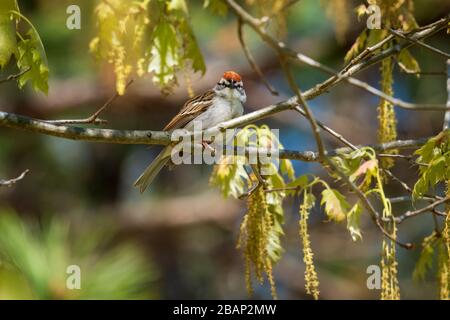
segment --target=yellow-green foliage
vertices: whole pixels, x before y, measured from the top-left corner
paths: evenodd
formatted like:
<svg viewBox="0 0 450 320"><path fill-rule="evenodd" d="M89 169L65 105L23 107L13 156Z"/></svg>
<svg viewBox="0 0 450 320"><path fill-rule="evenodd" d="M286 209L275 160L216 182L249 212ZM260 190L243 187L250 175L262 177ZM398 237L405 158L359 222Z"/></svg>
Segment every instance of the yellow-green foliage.
<svg viewBox="0 0 450 320"><path fill-rule="evenodd" d="M177 83L176 73L180 70L188 68L204 73L205 67L203 59L189 23L189 14L186 2L182 0L153 1L149 0L101 0L95 10L97 18L98 35L90 42L90 50L98 57L113 65L116 76L116 89L119 94L123 94L128 80L132 74L141 76L147 73L153 73L153 82L159 86L164 92L169 92Z"/></svg>
<svg viewBox="0 0 450 320"><path fill-rule="evenodd" d="M428 140L428 142L414 153L418 155L417 162L426 165L419 165L419 178L414 186L413 193L414 200L428 192L430 188L435 187L438 183L450 180L450 130L447 130L440 133L436 136Z"/></svg>
<svg viewBox="0 0 450 320"><path fill-rule="evenodd" d="M404 31L410 31L418 27L418 25L414 17L414 7L413 0L367 0L368 5L377 5L381 8L381 29L364 29L357 38L345 57L345 61L348 62L366 48L382 40L390 34L386 31L388 28L401 29ZM363 4L362 4L357 7L355 11L359 19L369 14L367 5Z"/></svg>
<svg viewBox="0 0 450 320"><path fill-rule="evenodd" d="M262 187L258 187L248 198L248 209L241 225L239 239L237 247L242 249L244 254L246 271L246 278L247 288L250 294L252 293L252 285L251 276L253 271L258 281L262 284L264 274L266 275L271 287L271 292L274 299L277 297L275 283L273 277L272 267L274 262L278 259L279 251L276 256L270 254L271 240L278 240L274 217L267 204L265 191ZM278 249L282 248L277 245Z"/></svg>
<svg viewBox="0 0 450 320"><path fill-rule="evenodd" d="M47 94L48 90L48 79L49 71L44 48L38 33L30 21L20 13L16 0L3 0L0 5L0 70L9 64L12 56L16 56L16 64L20 74L18 78L18 84L21 89L29 80L35 91L40 91ZM19 28L19 24L23 24L23 28Z"/></svg>
<svg viewBox="0 0 450 320"><path fill-rule="evenodd" d="M422 248L420 256L416 264L413 274L413 280L421 280L425 279L427 273L432 267L433 263L433 259L435 251L435 247L439 247L442 239L437 232L433 232L432 234L424 238L422 242Z"/></svg>
<svg viewBox="0 0 450 320"><path fill-rule="evenodd" d="M270 175L263 176L264 183L258 182L255 172L247 173L244 167L247 159L242 155L223 157L220 164L216 166L211 177L211 183L221 189L224 196L239 198L250 188L251 192L248 198L248 209L240 228L239 246L243 251L245 259L247 287L252 292L251 280L252 274L262 283L265 274L272 287L272 294L276 296L275 287L272 272L274 264L280 259L282 251L281 243L283 216L282 202L286 196L303 196L303 202L299 210L300 215L299 230L303 246L303 253L306 270L305 275L306 291L317 299L319 294L317 274L314 267L313 258L307 227L307 222L310 210L315 205L315 198L312 193L312 188L318 185L323 186L320 202L329 220L337 222L347 220L347 227L353 240L361 239L362 235L359 225L363 206L359 201L350 206L344 195L320 178L310 175L295 176L291 162L282 159L278 168L274 163L256 166L260 169L264 166L275 166L277 170ZM370 148L362 148L355 151L339 155L330 159L368 196L375 193L381 201L383 209L383 218L392 217L391 205L384 192L378 161L374 150ZM270 148L276 141L279 148L282 148L267 126L259 127L252 125L238 133L235 141L239 147ZM395 245L390 239L383 242L383 260L385 285L384 298L393 298L399 296L396 276L397 264L395 256ZM391 231L391 236L395 239L395 225L387 224Z"/></svg>
<svg viewBox="0 0 450 320"><path fill-rule="evenodd" d="M1 1L0 8L0 69L8 64L12 56L16 54L17 52L16 29L10 13L13 10L17 10L15 2L11 0Z"/></svg>
<svg viewBox="0 0 450 320"><path fill-rule="evenodd" d="M208 9L212 10L213 13L223 16L227 14L228 8L227 4L223 1L225 0L204 0L204 8L208 8Z"/></svg>
<svg viewBox="0 0 450 320"><path fill-rule="evenodd" d="M416 264L413 274L413 279L418 280L423 280L426 276L433 266L433 260L436 259L437 261L436 275L439 287L439 297L443 300L448 300L450 297L449 292L450 286L448 245L449 228L448 217L447 215L444 225L444 229L442 234L435 231L429 236L425 237L422 243L422 250L419 258Z"/></svg>

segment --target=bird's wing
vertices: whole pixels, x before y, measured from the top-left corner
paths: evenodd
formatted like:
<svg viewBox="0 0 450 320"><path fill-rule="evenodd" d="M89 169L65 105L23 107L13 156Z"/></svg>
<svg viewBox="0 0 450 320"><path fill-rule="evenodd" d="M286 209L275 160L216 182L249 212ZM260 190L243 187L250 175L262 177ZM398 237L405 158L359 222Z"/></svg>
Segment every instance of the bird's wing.
<svg viewBox="0 0 450 320"><path fill-rule="evenodd" d="M174 129L181 128L209 108L212 104L215 94L213 90L209 90L202 94L194 97L188 100L184 105L177 115L167 124L163 130L169 130Z"/></svg>

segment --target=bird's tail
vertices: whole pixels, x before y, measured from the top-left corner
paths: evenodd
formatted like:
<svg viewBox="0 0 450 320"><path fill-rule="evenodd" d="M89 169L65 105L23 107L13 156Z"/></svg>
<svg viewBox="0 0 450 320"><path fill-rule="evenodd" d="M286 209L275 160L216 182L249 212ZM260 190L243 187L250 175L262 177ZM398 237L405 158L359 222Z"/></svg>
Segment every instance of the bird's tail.
<svg viewBox="0 0 450 320"><path fill-rule="evenodd" d="M166 164L170 160L171 152L172 147L165 147L159 154L150 164L135 182L134 185L135 187L139 187L141 193L143 193L145 190L152 182L161 170Z"/></svg>

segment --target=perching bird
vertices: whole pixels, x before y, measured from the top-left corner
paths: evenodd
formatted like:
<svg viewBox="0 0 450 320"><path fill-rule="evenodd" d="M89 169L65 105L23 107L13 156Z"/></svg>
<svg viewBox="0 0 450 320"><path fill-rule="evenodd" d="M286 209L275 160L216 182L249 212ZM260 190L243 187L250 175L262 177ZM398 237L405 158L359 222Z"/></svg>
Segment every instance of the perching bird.
<svg viewBox="0 0 450 320"><path fill-rule="evenodd" d="M242 115L244 110L243 105L246 100L246 95L240 75L232 71L227 71L216 85L210 90L187 101L177 115L165 126L164 130L184 129L190 131L194 131L194 122L200 122L202 129L207 129L215 126L222 122L229 120ZM169 145L162 150L159 154L145 170L133 185L139 187L141 194L150 185L160 171L170 160L173 146Z"/></svg>

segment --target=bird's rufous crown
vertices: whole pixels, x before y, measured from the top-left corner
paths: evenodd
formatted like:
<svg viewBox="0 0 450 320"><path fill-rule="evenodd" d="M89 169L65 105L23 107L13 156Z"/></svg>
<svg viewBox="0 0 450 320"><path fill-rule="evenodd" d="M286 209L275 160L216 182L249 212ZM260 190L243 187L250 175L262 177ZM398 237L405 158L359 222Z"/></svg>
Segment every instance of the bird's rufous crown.
<svg viewBox="0 0 450 320"><path fill-rule="evenodd" d="M236 82L240 82L241 80L241 76L235 72L233 71L227 71L223 74L223 78L229 81L234 80Z"/></svg>

